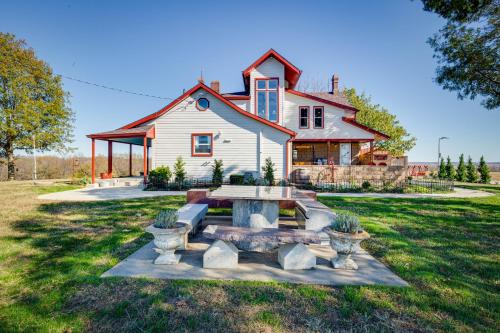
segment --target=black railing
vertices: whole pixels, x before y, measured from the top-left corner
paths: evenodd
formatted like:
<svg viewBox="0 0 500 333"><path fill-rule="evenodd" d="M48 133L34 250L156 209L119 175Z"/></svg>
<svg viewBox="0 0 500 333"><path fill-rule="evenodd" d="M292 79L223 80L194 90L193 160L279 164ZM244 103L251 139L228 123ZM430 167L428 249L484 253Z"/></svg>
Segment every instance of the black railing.
<svg viewBox="0 0 500 333"><path fill-rule="evenodd" d="M351 192L370 192L393 193L433 193L450 192L454 190L454 182L449 180L429 179L406 179L404 180L395 182L383 180L361 180L339 181L334 183L324 182L320 182L304 184L294 184L297 188L304 189L313 190L317 192L338 192L342 193Z"/></svg>
<svg viewBox="0 0 500 333"><path fill-rule="evenodd" d="M404 180L395 182L383 180L361 180L339 181L334 183L324 182L301 184L290 183L285 180L276 181L274 186L294 186L299 189L303 189L312 190L318 192L370 192L393 193L436 193L449 192L454 190L454 182L449 180L431 179L406 179ZM199 188L215 188L224 185L232 185L227 177L222 183L214 183L211 178L187 178L182 182L170 181L149 177L144 189L148 191L177 190L185 190ZM269 185L261 180L257 180L254 182L240 185Z"/></svg>
<svg viewBox="0 0 500 333"><path fill-rule="evenodd" d="M159 179L155 177L149 177L145 184L144 190L150 191L173 190L185 190L199 188L214 188L218 187L222 185L269 185L264 180L260 179L247 183L237 184L232 184L229 179L230 178L225 178L222 183L214 183L211 178L188 178L181 182L178 182L174 180L167 181L163 179ZM289 183L285 180L280 180L275 182L274 186L289 186Z"/></svg>

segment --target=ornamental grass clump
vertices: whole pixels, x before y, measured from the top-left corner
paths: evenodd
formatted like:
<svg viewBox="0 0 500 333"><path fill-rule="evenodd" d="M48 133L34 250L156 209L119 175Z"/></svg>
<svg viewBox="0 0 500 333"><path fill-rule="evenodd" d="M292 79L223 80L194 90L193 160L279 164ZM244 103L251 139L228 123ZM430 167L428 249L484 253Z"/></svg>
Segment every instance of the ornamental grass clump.
<svg viewBox="0 0 500 333"><path fill-rule="evenodd" d="M339 213L334 221L331 226L331 229L338 232L354 234L363 231L359 220L357 216L351 215L352 214Z"/></svg>
<svg viewBox="0 0 500 333"><path fill-rule="evenodd" d="M160 211L155 219L153 226L156 228L165 229L174 228L178 219L178 215L177 210L173 209L166 209L161 211Z"/></svg>

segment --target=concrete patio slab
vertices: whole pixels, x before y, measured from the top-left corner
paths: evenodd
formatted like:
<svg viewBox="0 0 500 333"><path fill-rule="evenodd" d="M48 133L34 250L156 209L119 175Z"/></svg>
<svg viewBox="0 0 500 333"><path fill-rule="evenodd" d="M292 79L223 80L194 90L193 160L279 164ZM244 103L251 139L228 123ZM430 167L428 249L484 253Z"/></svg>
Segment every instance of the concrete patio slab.
<svg viewBox="0 0 500 333"><path fill-rule="evenodd" d="M36 198L43 200L66 201L95 201L118 200L138 198L143 198L165 196L186 195L186 191L143 191L141 186L130 186L124 187L93 188L86 188L74 190L52 193L41 195Z"/></svg>
<svg viewBox="0 0 500 333"><path fill-rule="evenodd" d="M103 274L102 277L141 277L165 279L216 280L278 281L305 284L314 284L340 286L345 285L377 285L403 287L408 286L406 282L393 273L385 266L370 255L365 251L353 256L360 268L356 271L335 270L331 265L330 260L336 253L328 246L312 245L307 247L317 256L317 264L316 268L309 270L286 271L281 268L277 260L277 253L239 252L239 263L236 269L202 269L203 253L209 246L211 241L197 235L196 239L191 240L187 250L176 252L182 254L181 262L176 265L154 265L153 261L157 256L153 249L153 242L148 243L130 256Z"/></svg>

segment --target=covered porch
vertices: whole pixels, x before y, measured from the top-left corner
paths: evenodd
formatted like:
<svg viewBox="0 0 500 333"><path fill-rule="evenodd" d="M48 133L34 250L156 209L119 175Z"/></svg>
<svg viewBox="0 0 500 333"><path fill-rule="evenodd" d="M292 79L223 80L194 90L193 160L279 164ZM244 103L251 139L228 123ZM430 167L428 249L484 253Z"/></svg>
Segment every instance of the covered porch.
<svg viewBox="0 0 500 333"><path fill-rule="evenodd" d="M308 139L296 139L292 141L292 166L332 165L342 166L357 165L373 165L373 139L318 139L314 140ZM362 146L368 146L368 153L363 155L362 150Z"/></svg>
<svg viewBox="0 0 500 333"><path fill-rule="evenodd" d="M119 143L129 145L129 176L133 176L132 171L132 146L134 145L143 147L143 174L144 180L146 182L149 168L149 149L155 136L155 129L154 125L147 125L128 129L119 129L111 131L92 134L86 136L91 139L91 172L92 184L96 183L95 142L97 140L107 141L107 153L108 159L107 168L107 172L101 174L101 179L111 179L113 176L113 143Z"/></svg>

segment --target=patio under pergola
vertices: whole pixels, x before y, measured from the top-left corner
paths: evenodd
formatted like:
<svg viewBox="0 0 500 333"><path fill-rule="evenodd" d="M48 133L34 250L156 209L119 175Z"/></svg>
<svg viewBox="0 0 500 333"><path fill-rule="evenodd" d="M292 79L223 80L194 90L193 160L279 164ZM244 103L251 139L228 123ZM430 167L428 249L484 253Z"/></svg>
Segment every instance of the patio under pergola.
<svg viewBox="0 0 500 333"><path fill-rule="evenodd" d="M91 166L92 172L92 183L94 184L96 180L95 167L95 140L108 141L108 163L107 172L103 174L101 178L108 179L112 178L113 170L113 143L121 143L129 145L129 176L132 176L132 145L143 146L143 172L144 180L146 180L149 168L148 158L152 140L155 138L155 129L154 125L147 125L128 129L119 129L111 131L92 134L86 136L92 140L92 161Z"/></svg>

